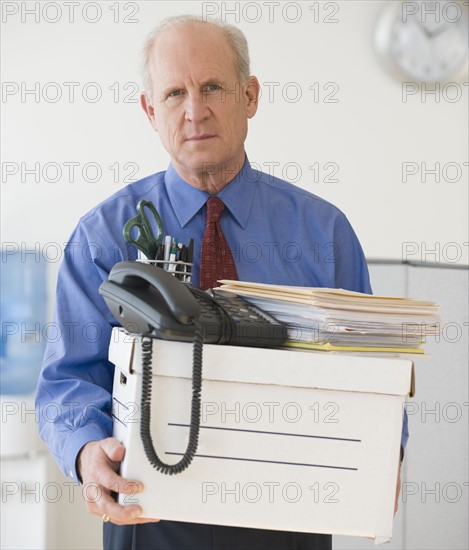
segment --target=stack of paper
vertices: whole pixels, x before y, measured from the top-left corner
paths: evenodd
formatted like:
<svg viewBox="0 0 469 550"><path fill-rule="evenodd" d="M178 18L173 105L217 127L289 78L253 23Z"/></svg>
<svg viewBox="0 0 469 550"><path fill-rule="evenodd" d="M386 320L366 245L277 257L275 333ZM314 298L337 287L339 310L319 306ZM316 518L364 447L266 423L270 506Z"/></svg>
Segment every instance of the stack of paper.
<svg viewBox="0 0 469 550"><path fill-rule="evenodd" d="M223 280L220 289L238 294L288 326L288 346L324 350L411 353L423 353L421 346L427 336L438 334L440 325L438 312L439 308L435 302L408 298L377 296L338 289L286 286Z"/></svg>

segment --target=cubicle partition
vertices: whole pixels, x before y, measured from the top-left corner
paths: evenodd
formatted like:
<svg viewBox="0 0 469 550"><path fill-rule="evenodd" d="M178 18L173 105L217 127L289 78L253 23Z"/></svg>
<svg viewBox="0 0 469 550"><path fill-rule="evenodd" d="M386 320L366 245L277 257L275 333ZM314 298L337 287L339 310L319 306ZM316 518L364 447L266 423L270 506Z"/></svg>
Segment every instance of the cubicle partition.
<svg viewBox="0 0 469 550"><path fill-rule="evenodd" d="M410 436L402 469L402 482L399 510L395 520L393 541L385 547L390 550L445 549L469 549L467 521L468 513L468 416L469 412L468 379L468 304L469 272L468 268L437 264L404 264L395 262L369 261L373 293L422 298L437 301L441 306L441 335L439 339L430 338L425 345L426 357L415 357L416 393L407 404ZM348 537L335 537L333 547L338 550L359 550L375 546L371 541Z"/></svg>

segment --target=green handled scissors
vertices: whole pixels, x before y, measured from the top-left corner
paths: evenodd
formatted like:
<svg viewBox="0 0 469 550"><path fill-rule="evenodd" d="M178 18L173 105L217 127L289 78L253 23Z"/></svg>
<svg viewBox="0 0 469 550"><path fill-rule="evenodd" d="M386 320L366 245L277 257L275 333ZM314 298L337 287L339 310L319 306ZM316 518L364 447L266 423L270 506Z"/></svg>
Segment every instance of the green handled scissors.
<svg viewBox="0 0 469 550"><path fill-rule="evenodd" d="M123 228L123 235L127 243L135 245L140 251L144 253L148 260L152 260L156 259L158 246L162 243L164 232L164 227L160 215L151 201L140 200L137 205L137 215L126 222ZM155 221L158 234L155 236L150 222L146 214L145 207L151 212ZM135 226L138 231L136 238L132 238L131 231Z"/></svg>

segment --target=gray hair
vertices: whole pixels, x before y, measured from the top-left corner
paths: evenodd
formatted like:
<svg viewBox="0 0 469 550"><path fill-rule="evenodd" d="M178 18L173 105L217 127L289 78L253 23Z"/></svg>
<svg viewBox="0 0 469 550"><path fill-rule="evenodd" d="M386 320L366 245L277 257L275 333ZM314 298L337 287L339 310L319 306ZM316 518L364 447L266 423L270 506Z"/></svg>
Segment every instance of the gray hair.
<svg viewBox="0 0 469 550"><path fill-rule="evenodd" d="M145 92L151 93L152 87L151 79L149 69L149 62L151 49L156 39L166 30L179 27L187 23L200 23L214 26L222 30L233 50L237 71L241 84L245 84L250 74L250 64L247 40L241 30L234 26L217 20L208 20L199 16L191 15L181 15L169 17L160 22L149 34L144 44L142 60L142 78Z"/></svg>

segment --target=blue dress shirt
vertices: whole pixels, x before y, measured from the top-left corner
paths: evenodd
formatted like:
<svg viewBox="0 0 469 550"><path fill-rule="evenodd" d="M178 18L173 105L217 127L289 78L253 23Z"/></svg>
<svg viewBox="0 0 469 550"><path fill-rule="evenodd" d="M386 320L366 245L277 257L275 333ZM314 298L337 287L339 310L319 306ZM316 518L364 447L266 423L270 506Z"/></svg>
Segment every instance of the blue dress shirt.
<svg viewBox="0 0 469 550"><path fill-rule="evenodd" d="M97 290L116 262L136 259L138 251L123 240L122 230L124 223L135 215L137 202L142 199L151 200L162 217L166 233L185 243L194 238L194 264L192 284L198 287L200 249L205 226L205 203L210 195L186 183L170 164L168 171L155 174L127 186L103 202L82 218L66 247L58 279L55 319L57 338L49 339L36 396L41 436L46 442L60 467L67 476L77 480L76 457L82 446L92 440L99 440L112 435L111 400L114 367L107 359L112 327L118 325ZM344 214L330 203L292 184L253 169L247 159L242 170L218 195L226 205L221 224L226 238L232 250L240 280L290 285L333 287L371 293L367 266L360 243ZM407 438L405 425L403 446Z"/></svg>

